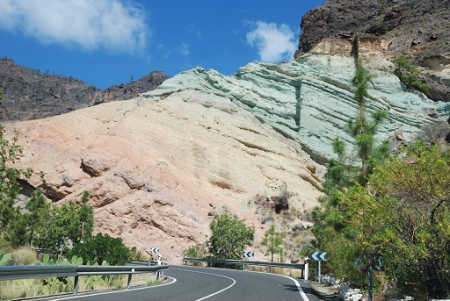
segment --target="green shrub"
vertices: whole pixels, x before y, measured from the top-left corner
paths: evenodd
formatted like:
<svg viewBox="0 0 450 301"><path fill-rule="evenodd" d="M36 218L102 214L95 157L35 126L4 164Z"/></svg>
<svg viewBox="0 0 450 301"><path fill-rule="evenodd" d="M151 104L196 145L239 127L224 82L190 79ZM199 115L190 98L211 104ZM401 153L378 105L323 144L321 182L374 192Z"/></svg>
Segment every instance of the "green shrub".
<svg viewBox="0 0 450 301"><path fill-rule="evenodd" d="M136 247L132 247L130 251L131 259L134 260L140 261L144 261L148 260L148 257L143 254L142 251L138 250L137 249Z"/></svg>
<svg viewBox="0 0 450 301"><path fill-rule="evenodd" d="M209 257L209 255L207 247L207 242L206 242L202 244L198 244L190 246L186 249L183 250L182 253L184 257L197 258L205 258ZM193 262L192 264L195 266L201 266L204 264L201 262Z"/></svg>
<svg viewBox="0 0 450 301"><path fill-rule="evenodd" d="M131 253L130 249L126 247L121 238L113 238L106 234L104 235L98 233L97 235L87 239L87 241L83 243L79 243L75 244L70 252L68 252L67 257L70 257L75 255L83 258L83 263L85 264L88 262L95 263L102 265L104 261L111 265L123 265L131 260Z"/></svg>
<svg viewBox="0 0 450 301"><path fill-rule="evenodd" d="M207 256L208 256L208 252L207 248L206 243L202 243L204 244L198 244L190 246L182 251L184 257L199 258L203 258Z"/></svg>
<svg viewBox="0 0 450 301"><path fill-rule="evenodd" d="M417 77L421 73L405 58L401 56L398 60L398 65L394 72L398 76L400 80L405 86L409 88L413 88L422 91L427 91L431 88L429 85L418 80Z"/></svg>

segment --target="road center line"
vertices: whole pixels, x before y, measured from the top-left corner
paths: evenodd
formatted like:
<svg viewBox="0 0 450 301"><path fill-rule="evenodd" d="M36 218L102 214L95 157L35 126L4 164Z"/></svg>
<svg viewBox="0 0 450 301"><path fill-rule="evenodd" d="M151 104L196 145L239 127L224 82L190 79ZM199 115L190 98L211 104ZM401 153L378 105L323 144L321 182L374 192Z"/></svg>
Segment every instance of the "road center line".
<svg viewBox="0 0 450 301"><path fill-rule="evenodd" d="M195 271L186 269L179 269L182 270L190 272L203 274L215 276L229 279L233 281L233 283L229 286L221 290L214 293L195 300L196 301L201 301L207 299L224 291L227 290L236 284L236 280L233 279L233 278L217 274L208 273L204 272Z"/></svg>

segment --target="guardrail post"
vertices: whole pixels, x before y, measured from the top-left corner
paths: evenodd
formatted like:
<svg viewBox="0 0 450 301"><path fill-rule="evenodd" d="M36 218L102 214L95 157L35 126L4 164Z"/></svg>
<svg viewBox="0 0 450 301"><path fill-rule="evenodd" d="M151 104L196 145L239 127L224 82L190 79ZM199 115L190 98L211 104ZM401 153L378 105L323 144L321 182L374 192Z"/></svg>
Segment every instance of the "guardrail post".
<svg viewBox="0 0 450 301"><path fill-rule="evenodd" d="M305 274L304 279L304 280L308 280L308 271L309 273L308 269L309 265L308 261L309 263L309 259L307 256L305 259L305 268L304 266L305 271L304 276Z"/></svg>
<svg viewBox="0 0 450 301"><path fill-rule="evenodd" d="M78 293L79 283L79 276L75 276L74 279L74 294L77 294Z"/></svg>
<svg viewBox="0 0 450 301"><path fill-rule="evenodd" d="M321 262L319 259L318 264L318 282L321 283Z"/></svg>
<svg viewBox="0 0 450 301"><path fill-rule="evenodd" d="M127 289L128 287L129 289L130 285L132 278L132 274L130 274L132 273L128 274Z"/></svg>

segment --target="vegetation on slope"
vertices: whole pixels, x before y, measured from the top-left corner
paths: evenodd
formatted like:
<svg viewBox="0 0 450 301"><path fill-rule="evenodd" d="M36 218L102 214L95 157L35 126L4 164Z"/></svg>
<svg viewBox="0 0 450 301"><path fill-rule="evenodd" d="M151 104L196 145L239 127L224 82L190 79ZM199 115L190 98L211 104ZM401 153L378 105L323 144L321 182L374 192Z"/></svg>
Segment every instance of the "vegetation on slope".
<svg viewBox="0 0 450 301"><path fill-rule="evenodd" d="M355 99L359 102L361 110L355 122L350 122L348 128L355 138L357 156L343 156L343 144L336 140L334 144L339 160L330 162L324 186L327 196L319 200L323 207L313 210L315 240L314 245L316 249L329 252L329 265L333 274L345 282L350 281L363 286L368 284L364 273L375 269L384 270L376 279L375 283L379 292L389 296L396 289L398 293L406 293L422 300L433 298L445 298L450 296L450 198L450 153L444 150L437 144L431 145L420 142L404 150L398 155L387 157L385 145L377 149L371 144L372 138L366 134L374 134L369 123L364 123L362 98L369 96L364 93L363 81L357 79L354 83L360 85L362 91L355 90ZM371 123L375 125L381 120L382 114L378 112ZM354 78L366 78L365 72L357 70ZM354 167L356 160L348 160L355 157L360 159L361 164L358 168Z"/></svg>
<svg viewBox="0 0 450 301"><path fill-rule="evenodd" d="M420 73L418 69L411 65L411 64L405 57L401 57L397 60L398 65L394 72L398 76L400 80L407 88L411 88L416 89L420 91L426 92L430 89L429 85L418 80L417 76L418 77Z"/></svg>

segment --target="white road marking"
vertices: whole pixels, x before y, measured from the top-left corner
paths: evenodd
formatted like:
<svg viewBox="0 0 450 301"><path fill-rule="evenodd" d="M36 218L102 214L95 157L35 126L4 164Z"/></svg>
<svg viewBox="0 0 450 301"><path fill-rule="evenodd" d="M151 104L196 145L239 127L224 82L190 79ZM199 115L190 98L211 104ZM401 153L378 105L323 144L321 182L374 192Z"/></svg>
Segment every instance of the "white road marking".
<svg viewBox="0 0 450 301"><path fill-rule="evenodd" d="M308 297L307 297L298 281L295 279L291 277L285 275L275 274L268 274L271 275L278 276L287 278L293 281L295 284L298 290L301 297L302 297L303 301L309 301ZM199 273L212 275L230 279L234 281L234 283L228 287L222 290L208 296L196 300L196 301L200 301L208 298L228 289L232 287L236 282L235 280L229 277L221 275L207 273L203 272L193 271L192 270L182 269L182 270ZM253 271L245 271L248 272L259 273L268 275L266 274L268 273ZM211 268L209 269L213 269L215 268Z"/></svg>
<svg viewBox="0 0 450 301"><path fill-rule="evenodd" d="M301 296L304 301L309 301L308 297L306 295L302 289L301 286L297 280L291 277L285 275L275 274L269 274L270 275L278 276L287 278L292 280L295 284L296 285L299 292ZM269 273L254 271L246 271L244 272L255 273L266 274L266 275Z"/></svg>
<svg viewBox="0 0 450 301"><path fill-rule="evenodd" d="M175 278L167 276L170 278L174 280L172 282L163 284L145 287L139 288L125 289L118 291L114 291L99 293L88 294L80 296L76 295L71 295L70 297L54 299L48 300L51 301L58 301L72 299L79 298L83 298L101 295L116 293L120 293L133 291L138 290L150 289L163 286L174 284L178 280Z"/></svg>
<svg viewBox="0 0 450 301"><path fill-rule="evenodd" d="M309 301L308 297L306 295L302 289L302 288L298 281L295 279L291 277L283 275L277 275L280 276L285 277L291 279L296 285L299 292L301 296L304 301Z"/></svg>
<svg viewBox="0 0 450 301"><path fill-rule="evenodd" d="M186 269L179 269L185 271L197 273L216 276L229 279L233 281L233 283L229 286L221 290L214 293L195 300L195 301L199 301L207 299L224 291L227 290L236 284L236 280L233 279L233 278L217 274L208 273L204 272L195 271Z"/></svg>

